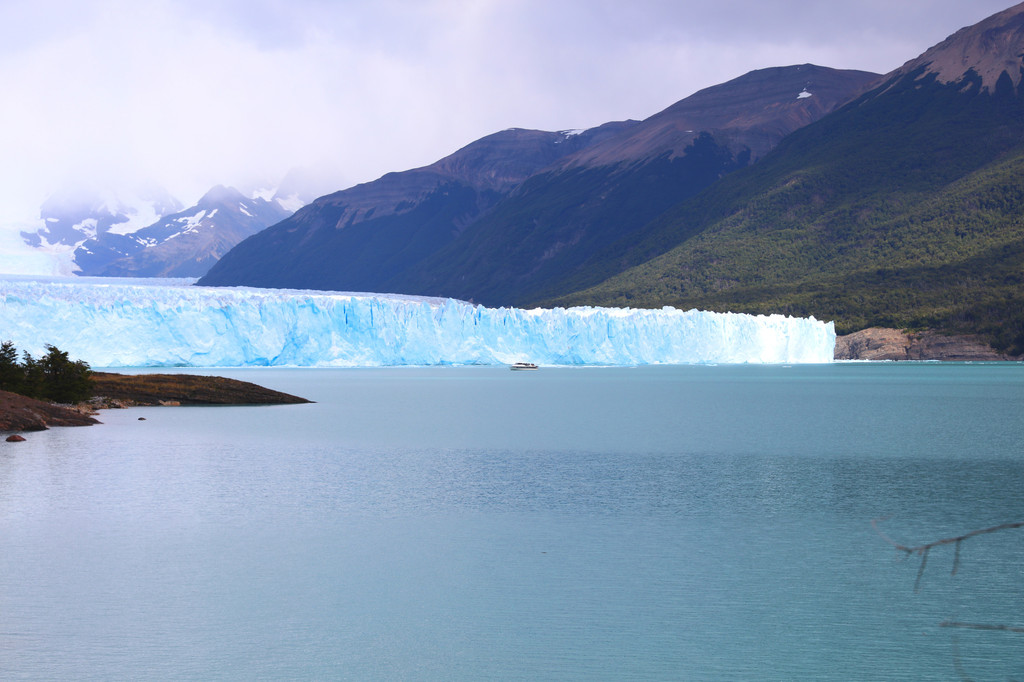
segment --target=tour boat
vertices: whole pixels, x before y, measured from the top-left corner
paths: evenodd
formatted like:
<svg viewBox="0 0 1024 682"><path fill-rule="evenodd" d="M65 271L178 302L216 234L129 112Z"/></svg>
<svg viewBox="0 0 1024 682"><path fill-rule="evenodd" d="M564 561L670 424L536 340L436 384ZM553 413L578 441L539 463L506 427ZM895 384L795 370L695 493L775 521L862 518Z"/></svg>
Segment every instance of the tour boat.
<svg viewBox="0 0 1024 682"><path fill-rule="evenodd" d="M537 370L538 366L534 363L522 362L514 362L510 367L510 369L515 370Z"/></svg>

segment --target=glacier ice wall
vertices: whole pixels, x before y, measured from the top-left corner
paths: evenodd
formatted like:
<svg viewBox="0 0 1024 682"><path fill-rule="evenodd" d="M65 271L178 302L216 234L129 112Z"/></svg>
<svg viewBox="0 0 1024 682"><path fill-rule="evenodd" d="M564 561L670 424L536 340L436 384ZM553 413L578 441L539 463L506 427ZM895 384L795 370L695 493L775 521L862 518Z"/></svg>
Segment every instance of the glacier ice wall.
<svg viewBox="0 0 1024 682"><path fill-rule="evenodd" d="M0 338L38 356L49 343L96 367L169 366L226 367L249 366L362 366L466 364L499 364L524 361L555 365L620 365L722 363L823 363L832 361L835 339L834 325L811 319L688 311L596 308L542 309L487 308L453 300L383 295L238 288L216 288L117 281L47 281L10 279L0 281Z"/></svg>

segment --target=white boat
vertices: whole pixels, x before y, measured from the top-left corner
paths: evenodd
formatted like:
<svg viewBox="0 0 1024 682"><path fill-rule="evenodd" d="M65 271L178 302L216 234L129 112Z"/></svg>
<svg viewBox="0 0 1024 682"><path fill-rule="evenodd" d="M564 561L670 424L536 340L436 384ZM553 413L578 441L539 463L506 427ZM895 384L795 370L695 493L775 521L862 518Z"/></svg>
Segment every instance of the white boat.
<svg viewBox="0 0 1024 682"><path fill-rule="evenodd" d="M514 362L510 367L511 370L537 370L538 366L534 363L522 362Z"/></svg>

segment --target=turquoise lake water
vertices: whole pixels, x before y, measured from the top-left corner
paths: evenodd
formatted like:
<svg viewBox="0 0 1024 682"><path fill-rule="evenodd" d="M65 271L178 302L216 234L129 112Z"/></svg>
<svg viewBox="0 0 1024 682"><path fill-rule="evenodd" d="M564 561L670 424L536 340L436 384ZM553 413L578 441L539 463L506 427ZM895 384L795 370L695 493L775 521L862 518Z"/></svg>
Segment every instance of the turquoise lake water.
<svg viewBox="0 0 1024 682"><path fill-rule="evenodd" d="M143 408L103 412L101 426L29 434L25 444L0 443L0 679L703 680L838 680L1007 679L1024 677L1024 633L941 627L943 621L1024 626L1024 528L971 538L961 546L957 576L952 546L933 549L915 594L920 558L905 558L871 527L876 517L886 535L908 546L1024 518L1024 364L847 364L815 366L703 366L624 368L545 368L527 374L489 367L334 370L228 370L217 372L315 399L314 405L270 407Z"/></svg>

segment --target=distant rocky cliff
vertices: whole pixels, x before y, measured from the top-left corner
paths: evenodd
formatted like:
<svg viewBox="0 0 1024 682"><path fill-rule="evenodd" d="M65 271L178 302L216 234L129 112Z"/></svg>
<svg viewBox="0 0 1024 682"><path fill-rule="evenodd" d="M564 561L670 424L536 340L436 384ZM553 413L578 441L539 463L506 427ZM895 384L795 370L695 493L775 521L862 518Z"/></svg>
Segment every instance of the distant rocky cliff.
<svg viewBox="0 0 1024 682"><path fill-rule="evenodd" d="M836 360L870 360L874 361L893 360L993 361L1021 360L997 352L977 337L967 336L948 336L930 332L912 332L876 327L837 337L834 356Z"/></svg>

